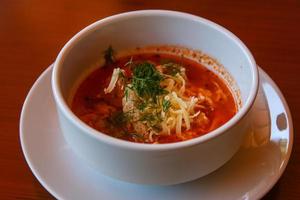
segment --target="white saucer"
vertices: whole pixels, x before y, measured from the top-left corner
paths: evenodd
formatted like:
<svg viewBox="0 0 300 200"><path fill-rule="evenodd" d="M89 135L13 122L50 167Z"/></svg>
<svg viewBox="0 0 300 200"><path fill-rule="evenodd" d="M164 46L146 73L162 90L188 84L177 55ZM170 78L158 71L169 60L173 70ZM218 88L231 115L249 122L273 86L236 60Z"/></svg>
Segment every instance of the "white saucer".
<svg viewBox="0 0 300 200"><path fill-rule="evenodd" d="M165 200L200 199L259 199L270 190L280 177L285 169L290 156L293 140L293 130L292 121L288 106L279 89L266 73L260 69L260 90L254 106L248 116L251 121L251 127L244 144L236 155L223 167L209 175L194 181L178 185L161 187L137 185L118 181L102 175L85 165L71 150L65 142L58 126L57 114L52 95L50 82L52 67L51 65L38 79L31 89L24 103L20 121L20 136L22 148L27 162L33 173L42 185L56 198L70 200L82 199L137 200L146 200L161 199Z"/></svg>

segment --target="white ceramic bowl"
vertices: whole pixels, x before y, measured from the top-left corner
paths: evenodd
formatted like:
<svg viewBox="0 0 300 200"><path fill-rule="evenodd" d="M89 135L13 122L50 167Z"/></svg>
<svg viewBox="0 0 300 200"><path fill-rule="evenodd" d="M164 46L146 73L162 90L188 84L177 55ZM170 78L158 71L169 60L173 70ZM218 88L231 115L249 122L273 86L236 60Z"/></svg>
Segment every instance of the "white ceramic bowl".
<svg viewBox="0 0 300 200"><path fill-rule="evenodd" d="M230 159L238 149L242 141L247 123L245 116L251 107L256 97L258 86L258 74L256 64L251 54L244 44L235 36L231 32L212 22L202 18L188 14L173 11L153 10L146 10L120 14L100 20L85 28L73 37L63 48L59 54L54 66L52 78L52 87L62 131L66 140L73 150L88 163L104 174L122 180L142 184L151 184L164 185L175 184L192 180L208 174L220 167ZM86 67L96 62L103 51L111 44L117 50L133 47L152 45L155 44L167 44L184 46L188 48L200 50L212 56L222 63L235 80L240 89L243 105L235 116L224 125L203 136L183 142L156 145L132 143L114 138L99 132L88 126L73 114L67 103L68 96L78 77L85 71Z"/></svg>

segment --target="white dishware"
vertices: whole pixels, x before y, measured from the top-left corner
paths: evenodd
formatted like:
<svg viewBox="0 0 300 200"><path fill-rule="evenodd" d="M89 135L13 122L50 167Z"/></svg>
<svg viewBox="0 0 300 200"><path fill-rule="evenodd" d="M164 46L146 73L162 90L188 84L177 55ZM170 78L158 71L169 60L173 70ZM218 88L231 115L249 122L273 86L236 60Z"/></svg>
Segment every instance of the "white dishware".
<svg viewBox="0 0 300 200"><path fill-rule="evenodd" d="M280 91L273 81L260 69L260 87L258 95L248 117L251 126L248 131L242 146L232 159L219 169L212 173L197 180L172 186L147 186L132 184L116 180L105 176L91 168L78 157L64 139L60 129L51 88L51 75L52 67L49 67L39 78L32 87L23 105L20 122L20 138L23 152L30 169L42 185L56 198L62 200L79 200L84 199L95 200L99 199L120 200L151 200L155 199L162 200L180 200L184 199L195 200L202 199L211 200L220 199L224 200L241 199L255 200L260 198L270 190L280 177L285 169L290 156L293 142L293 128L292 121L288 106Z"/></svg>
<svg viewBox="0 0 300 200"><path fill-rule="evenodd" d="M229 31L214 23L203 18L180 12L157 10L147 10L120 14L100 20L82 30L71 39L63 48L55 61L52 79L52 88L57 109L62 132L67 143L83 160L102 173L118 179L141 184L165 185L176 184L196 179L212 172L227 162L238 150L245 134L248 123L245 117L253 104L258 88L258 77L256 64L250 52L240 40ZM204 52L219 61L231 75L240 91L242 106L234 117L222 126L200 137L186 141L174 143L153 145L149 144L141 144L120 140L99 132L82 122L71 110L68 105L68 99L73 88L79 78L86 72L88 67L96 63L103 51L111 44L117 52L125 49L150 45L165 45L178 45Z"/></svg>

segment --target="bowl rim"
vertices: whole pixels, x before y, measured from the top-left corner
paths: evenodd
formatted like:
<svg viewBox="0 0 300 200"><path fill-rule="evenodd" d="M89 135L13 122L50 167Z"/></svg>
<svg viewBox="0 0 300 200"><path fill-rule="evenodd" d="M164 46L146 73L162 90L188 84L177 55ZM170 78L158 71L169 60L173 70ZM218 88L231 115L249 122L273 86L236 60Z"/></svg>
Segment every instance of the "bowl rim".
<svg viewBox="0 0 300 200"><path fill-rule="evenodd" d="M72 37L64 46L59 53L55 61L51 79L52 92L56 103L56 107L61 110L67 119L82 132L101 142L120 148L145 151L158 151L169 150L193 146L197 144L206 142L221 135L234 126L246 115L252 106L256 97L258 90L259 79L258 74L258 69L255 61L250 51L240 39L228 30L221 26L211 21L204 18L187 13L168 10L140 10L136 11L132 11L118 14L101 19L84 28ZM252 83L248 97L236 114L231 119L221 126L214 130L204 135L188 140L179 142L160 144L153 144L137 143L119 139L103 133L89 126L78 118L71 110L68 105L61 92L60 85L61 64L74 45L84 37L99 27L115 21L137 17L142 16L160 16L177 17L199 22L203 23L212 28L220 32L226 36L232 39L233 42L240 47L250 64L252 75Z"/></svg>

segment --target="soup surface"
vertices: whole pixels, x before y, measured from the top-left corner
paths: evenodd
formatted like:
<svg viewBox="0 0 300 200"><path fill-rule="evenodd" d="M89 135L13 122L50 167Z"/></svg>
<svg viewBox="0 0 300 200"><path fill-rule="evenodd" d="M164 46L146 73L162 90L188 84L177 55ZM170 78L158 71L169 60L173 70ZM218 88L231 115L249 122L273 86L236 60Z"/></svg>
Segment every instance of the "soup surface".
<svg viewBox="0 0 300 200"><path fill-rule="evenodd" d="M116 60L113 56L113 52L111 48L105 52L105 65L91 73L80 85L77 90L72 101L71 109L79 118L90 126L110 136L133 142L146 143L169 143L182 141L194 138L205 134L219 127L228 121L238 111L232 94L230 90L222 79L202 65L185 57L168 54L159 53L143 53L122 57Z"/></svg>

